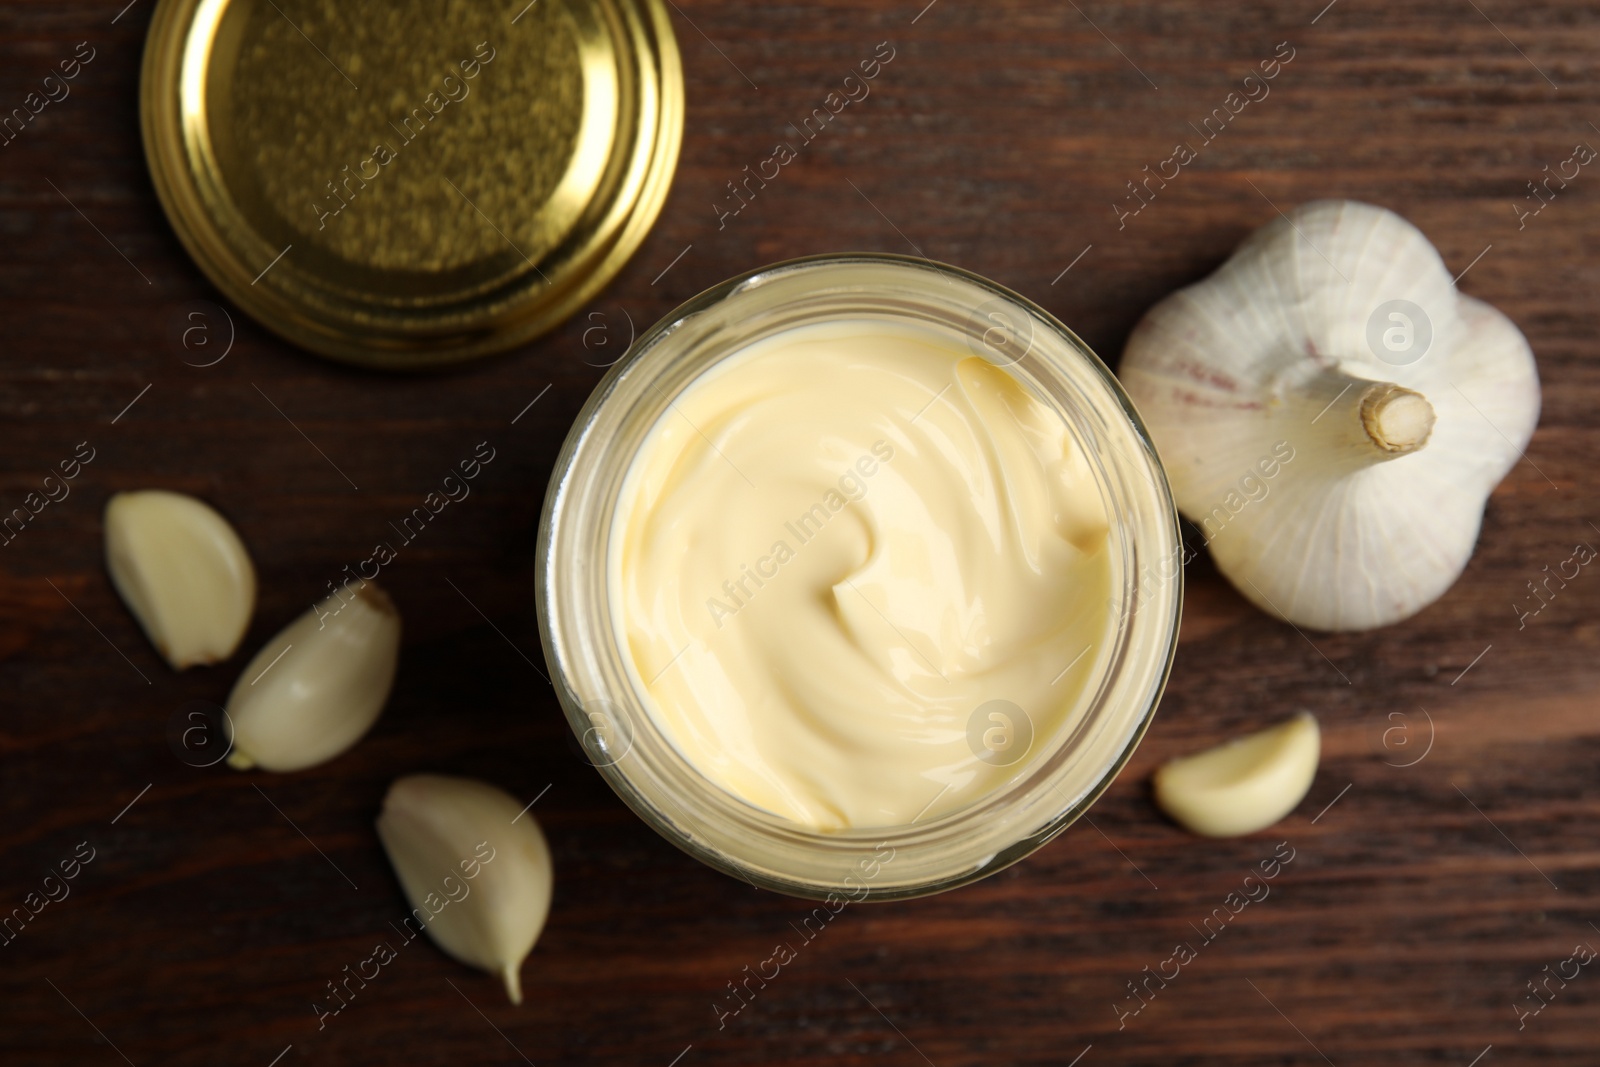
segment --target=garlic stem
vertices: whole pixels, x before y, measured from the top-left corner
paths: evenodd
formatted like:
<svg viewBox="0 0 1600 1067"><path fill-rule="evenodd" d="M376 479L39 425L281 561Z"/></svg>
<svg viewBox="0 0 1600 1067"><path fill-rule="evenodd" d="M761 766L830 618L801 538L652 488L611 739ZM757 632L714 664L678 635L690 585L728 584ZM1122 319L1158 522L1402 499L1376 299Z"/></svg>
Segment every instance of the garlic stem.
<svg viewBox="0 0 1600 1067"><path fill-rule="evenodd" d="M1426 398L1419 393L1390 383L1381 383L1370 386L1362 392L1360 411L1362 425L1372 442L1385 451L1399 455L1418 450L1427 442L1435 421L1434 410Z"/></svg>
<svg viewBox="0 0 1600 1067"><path fill-rule="evenodd" d="M1308 420L1310 432L1322 438L1329 456L1342 454L1357 466L1366 466L1416 452L1427 444L1435 421L1434 408L1424 395L1393 383L1352 376L1334 368L1321 371L1302 387L1301 408Z"/></svg>

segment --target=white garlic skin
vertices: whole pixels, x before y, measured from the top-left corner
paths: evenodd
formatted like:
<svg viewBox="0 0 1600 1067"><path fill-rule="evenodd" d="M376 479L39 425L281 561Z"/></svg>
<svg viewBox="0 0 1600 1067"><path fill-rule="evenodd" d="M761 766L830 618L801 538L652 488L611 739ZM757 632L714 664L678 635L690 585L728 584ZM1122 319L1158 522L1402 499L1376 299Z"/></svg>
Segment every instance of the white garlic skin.
<svg viewBox="0 0 1600 1067"><path fill-rule="evenodd" d="M1169 761L1156 772L1153 782L1156 802L1175 821L1197 835L1217 838L1243 836L1272 826L1293 811L1305 797L1315 777L1320 757L1320 730L1316 719L1308 713L1301 713L1282 723L1191 755Z"/></svg>
<svg viewBox="0 0 1600 1067"><path fill-rule="evenodd" d="M402 621L391 599L370 580L342 599L337 592L304 614L270 640L243 670L229 697L226 709L234 746L227 762L238 770L256 767L278 772L301 770L331 760L355 744L377 720L389 696L397 670Z"/></svg>
<svg viewBox="0 0 1600 1067"><path fill-rule="evenodd" d="M1253 603L1304 628L1359 631L1400 621L1433 602L1452 585L1470 559L1490 491L1519 460L1539 417L1539 384L1531 349L1514 324L1493 307L1459 293L1442 258L1417 228L1391 211L1351 201L1321 201L1302 206L1258 229L1213 276L1169 296L1149 311L1131 335L1118 373L1158 447L1180 511L1201 526L1219 570ZM1378 358L1368 341L1368 321L1390 300L1406 300L1420 308L1432 327L1432 343L1419 360L1403 365ZM1407 398L1389 409L1382 422L1407 439L1389 448L1365 432L1359 400L1373 383L1391 383L1426 400L1423 406ZM1294 460L1266 485L1268 493L1235 511L1224 502L1245 500L1240 480L1281 441L1294 450Z"/></svg>
<svg viewBox="0 0 1600 1067"><path fill-rule="evenodd" d="M209 505L188 495L158 489L114 494L107 503L104 514L105 560L113 585L154 646L176 670L226 660L236 650L249 625L256 598L256 576L246 548L233 527Z"/></svg>
<svg viewBox="0 0 1600 1067"><path fill-rule="evenodd" d="M541 934L550 908L554 872L547 843L531 812L507 792L474 779L420 773L396 780L386 795L376 829L413 910L413 923L427 916L425 929L440 948L456 960L501 977L512 1004L521 1004L520 967ZM487 843L491 858L483 862L482 843Z"/></svg>

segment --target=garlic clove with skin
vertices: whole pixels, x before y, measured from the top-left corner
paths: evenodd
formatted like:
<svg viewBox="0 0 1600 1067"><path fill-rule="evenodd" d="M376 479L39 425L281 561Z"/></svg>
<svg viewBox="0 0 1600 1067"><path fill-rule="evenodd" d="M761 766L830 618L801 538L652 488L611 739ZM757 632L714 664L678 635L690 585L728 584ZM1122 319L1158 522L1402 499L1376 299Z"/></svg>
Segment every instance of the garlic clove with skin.
<svg viewBox="0 0 1600 1067"><path fill-rule="evenodd" d="M541 934L551 903L553 876L549 849L534 816L505 791L473 779L420 773L396 780L388 791L377 824L378 833L412 908L412 923L420 923L439 947L456 960L501 977L512 1004L521 1004L520 967Z"/></svg>
<svg viewBox="0 0 1600 1067"><path fill-rule="evenodd" d="M115 493L106 504L104 519L106 564L112 583L155 647L174 669L218 662L232 656L248 627L256 597L256 573L243 543L229 522L204 502L183 494L160 490Z"/></svg>
<svg viewBox="0 0 1600 1067"><path fill-rule="evenodd" d="M1518 460L1537 422L1541 398L1529 344L1504 314L1459 292L1439 254L1416 227L1392 212L1350 200L1307 203L1253 233L1215 274L1164 299L1147 313L1128 341L1118 374L1156 441L1180 511L1198 525L1220 571L1254 604L1303 628L1355 631L1393 623L1420 610L1446 592L1470 559L1490 492Z"/></svg>
<svg viewBox="0 0 1600 1067"><path fill-rule="evenodd" d="M1163 811L1189 831L1207 837L1235 837L1265 829L1288 815L1305 797L1313 781L1320 757L1320 730L1314 715L1301 713L1280 724L1191 755L1173 759L1157 770L1153 782L1156 801Z"/></svg>
<svg viewBox="0 0 1600 1067"><path fill-rule="evenodd" d="M400 616L390 597L370 580L343 599L337 592L288 625L257 653L235 683L225 710L233 733L229 765L241 770L258 766L269 771L295 771L328 761L351 747L377 720L388 698L397 670L401 630Z"/></svg>

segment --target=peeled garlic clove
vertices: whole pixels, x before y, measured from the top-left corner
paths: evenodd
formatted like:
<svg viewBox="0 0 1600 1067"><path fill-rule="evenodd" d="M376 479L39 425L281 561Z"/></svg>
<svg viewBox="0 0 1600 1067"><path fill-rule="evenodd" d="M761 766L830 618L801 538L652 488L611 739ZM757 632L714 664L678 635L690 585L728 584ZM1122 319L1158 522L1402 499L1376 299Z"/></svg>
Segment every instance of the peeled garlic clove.
<svg viewBox="0 0 1600 1067"><path fill-rule="evenodd" d="M1164 764L1154 775L1155 799L1164 812L1188 830L1206 837L1229 837L1245 835L1273 825L1294 809L1307 794L1318 766L1321 734L1315 717L1303 712L1279 725Z"/></svg>
<svg viewBox="0 0 1600 1067"><path fill-rule="evenodd" d="M534 818L516 799L496 787L471 779L421 773L396 780L391 786L376 824L378 833L412 908L436 944L455 959L501 977L512 1004L521 1004L520 967L542 931L550 906L553 876L548 846Z"/></svg>
<svg viewBox="0 0 1600 1067"><path fill-rule="evenodd" d="M244 544L228 522L210 506L192 497L168 491L149 490L114 494L107 503L104 515L106 564L114 586L157 650L176 669L222 661L233 653L247 630L255 602L256 576Z"/></svg>
<svg viewBox="0 0 1600 1067"><path fill-rule="evenodd" d="M1461 294L1440 255L1416 227L1391 211L1354 201L1321 201L1301 206L1254 232L1216 273L1150 308L1129 339L1118 373L1160 452L1179 510L1198 526L1220 571L1254 604L1299 626L1327 630L1361 630L1400 621L1436 600L1454 583L1473 553L1489 494L1523 454L1538 418L1541 394L1532 351L1515 324L1491 306Z"/></svg>
<svg viewBox="0 0 1600 1067"><path fill-rule="evenodd" d="M401 632L400 616L391 599L370 580L344 598L336 592L280 632L249 663L233 688L225 708L233 733L229 765L242 770L257 766L272 771L296 771L324 762L349 749L376 722L390 693L396 673Z"/></svg>

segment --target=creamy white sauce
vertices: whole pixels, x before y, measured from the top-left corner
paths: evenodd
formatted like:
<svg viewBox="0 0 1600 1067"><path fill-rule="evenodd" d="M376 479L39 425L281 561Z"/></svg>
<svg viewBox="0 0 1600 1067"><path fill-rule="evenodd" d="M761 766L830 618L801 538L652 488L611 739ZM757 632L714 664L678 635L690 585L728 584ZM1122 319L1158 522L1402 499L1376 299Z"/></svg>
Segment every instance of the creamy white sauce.
<svg viewBox="0 0 1600 1067"><path fill-rule="evenodd" d="M816 830L903 825L966 806L1052 750L1073 722L1112 624L1106 509L1100 488L1064 421L1005 372L936 334L887 320L863 319L786 330L722 360L688 387L653 427L627 475L611 535L609 587L618 630L651 714L685 757L714 783L754 805Z"/></svg>

